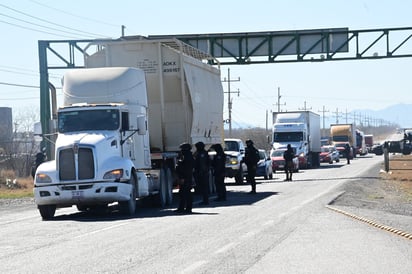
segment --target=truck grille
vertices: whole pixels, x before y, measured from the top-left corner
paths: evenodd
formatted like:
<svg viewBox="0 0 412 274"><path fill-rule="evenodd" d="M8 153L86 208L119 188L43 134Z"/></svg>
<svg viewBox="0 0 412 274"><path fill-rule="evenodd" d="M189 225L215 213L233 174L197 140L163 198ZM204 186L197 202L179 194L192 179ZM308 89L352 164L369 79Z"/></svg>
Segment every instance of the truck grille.
<svg viewBox="0 0 412 274"><path fill-rule="evenodd" d="M92 149L88 148L79 148L78 155L77 171L78 173L76 177L76 166L75 155L73 149L69 148L70 149L64 149L59 152L59 174L60 180L79 180L90 179L94 178L94 162L93 153Z"/></svg>

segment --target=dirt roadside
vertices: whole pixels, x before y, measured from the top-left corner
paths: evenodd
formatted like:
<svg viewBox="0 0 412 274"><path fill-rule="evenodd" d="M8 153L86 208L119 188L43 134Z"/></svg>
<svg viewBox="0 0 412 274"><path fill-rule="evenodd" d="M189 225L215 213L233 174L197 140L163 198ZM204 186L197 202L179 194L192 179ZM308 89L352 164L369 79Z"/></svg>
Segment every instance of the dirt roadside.
<svg viewBox="0 0 412 274"><path fill-rule="evenodd" d="M404 155L398 154L391 156L389 164L390 169L389 173L384 171L383 156L382 157L382 163L368 170L365 175L357 180L349 181L342 186L342 194L333 201L330 205L344 211L366 219L378 224L391 227L412 234L412 155Z"/></svg>

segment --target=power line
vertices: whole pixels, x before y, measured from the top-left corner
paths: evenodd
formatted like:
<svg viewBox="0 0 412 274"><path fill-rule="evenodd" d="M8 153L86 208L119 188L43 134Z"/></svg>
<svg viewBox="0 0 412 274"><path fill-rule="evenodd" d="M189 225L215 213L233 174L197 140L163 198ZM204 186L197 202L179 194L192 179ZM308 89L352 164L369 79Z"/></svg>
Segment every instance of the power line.
<svg viewBox="0 0 412 274"><path fill-rule="evenodd" d="M4 82L0 82L0 85L4 85L13 86L19 87L34 88L40 88L40 86L26 85L20 84L10 83Z"/></svg>
<svg viewBox="0 0 412 274"><path fill-rule="evenodd" d="M43 25L39 24L29 21L21 19L8 15L1 13L0 14L0 15L5 17L9 18L25 23L29 24L43 28L48 29L54 31L58 31L69 34L75 35L79 35L79 33L69 32L70 31L61 30L56 28L50 27Z"/></svg>
<svg viewBox="0 0 412 274"><path fill-rule="evenodd" d="M75 37L64 35L58 34L45 31L43 31L35 29L28 27L27 27L12 23L1 20L0 21L2 23L3 23L17 27L24 29L29 30L46 34L48 34L61 37L68 38L77 38Z"/></svg>
<svg viewBox="0 0 412 274"><path fill-rule="evenodd" d="M98 34L84 31L76 29L59 24L31 15L26 13L7 6L3 4L0 4L0 6L13 11L15 12L26 16L40 21L66 29L78 32L79 33L87 34L93 36L97 36L104 37L105 35ZM66 31L60 30L60 31L64 32L68 32ZM53 29L51 28L49 27L49 29ZM35 24L34 22L33 24Z"/></svg>
<svg viewBox="0 0 412 274"><path fill-rule="evenodd" d="M36 88L37 89L41 87L39 86L30 85L20 84L6 82L0 82L0 85L4 85L18 87L32 88ZM63 89L60 87L56 87L56 89Z"/></svg>
<svg viewBox="0 0 412 274"><path fill-rule="evenodd" d="M16 74L27 75L38 77L40 76L39 72L36 70L35 70L24 68L19 67L11 66L0 65L0 71ZM61 79L63 76L60 74L49 73L49 78Z"/></svg>
<svg viewBox="0 0 412 274"><path fill-rule="evenodd" d="M68 12L54 7L49 6L45 4L38 2L39 1L30 0L30 2L32 2L36 4L59 12L65 14L84 20L97 23L102 24L109 26L118 28L120 26L106 22L91 18L87 17L85 17L71 13Z"/></svg>

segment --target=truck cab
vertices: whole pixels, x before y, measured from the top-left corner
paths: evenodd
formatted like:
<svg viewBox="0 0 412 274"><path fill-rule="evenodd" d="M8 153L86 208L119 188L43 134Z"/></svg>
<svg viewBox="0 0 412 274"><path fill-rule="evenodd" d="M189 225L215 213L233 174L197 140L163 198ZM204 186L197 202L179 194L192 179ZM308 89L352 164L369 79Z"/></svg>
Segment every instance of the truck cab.
<svg viewBox="0 0 412 274"><path fill-rule="evenodd" d="M308 167L308 159L309 149L307 139L308 134L306 125L302 123L280 123L274 125L273 134L273 140L272 149L274 150L285 149L289 143L294 150L297 157L298 157L299 167L303 169Z"/></svg>
<svg viewBox="0 0 412 274"><path fill-rule="evenodd" d="M134 214L136 207L136 198L148 196L158 192L160 174L154 173L149 177L142 170L151 168L151 160L147 124L147 104L146 89L144 83L144 74L141 70L130 68L112 68L108 69L78 70L67 73L64 80L64 89L65 97L63 106L58 109L57 116L57 135L54 160L43 163L37 168L34 181L34 198L43 219L51 219L54 215L56 208L76 205L80 211L94 207L106 206L111 203L118 202L122 211L128 215ZM108 97L103 92L111 93L113 88L119 91L116 95L120 103L107 103Z"/></svg>

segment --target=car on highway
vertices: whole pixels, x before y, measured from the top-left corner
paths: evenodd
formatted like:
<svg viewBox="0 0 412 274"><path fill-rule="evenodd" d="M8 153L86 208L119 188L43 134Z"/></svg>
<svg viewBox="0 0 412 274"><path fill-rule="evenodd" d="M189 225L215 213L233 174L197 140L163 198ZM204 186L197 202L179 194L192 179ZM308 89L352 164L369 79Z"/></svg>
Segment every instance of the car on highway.
<svg viewBox="0 0 412 274"><path fill-rule="evenodd" d="M259 161L257 164L256 177L261 177L263 176L265 180L273 178L272 161L271 157L269 156L268 155L264 149L258 149L259 153Z"/></svg>
<svg viewBox="0 0 412 274"><path fill-rule="evenodd" d="M320 158L320 162L326 163L333 164L333 162L339 162L340 160L339 152L338 151L335 146L331 145L326 145L321 147Z"/></svg>
<svg viewBox="0 0 412 274"><path fill-rule="evenodd" d="M283 155L286 150L286 149L281 148L283 149L275 149L277 150L272 149L270 153L270 155L272 162L272 169L274 173L277 171L284 171L285 163L285 159L284 161ZM298 172L299 170L299 161L298 157L294 157L293 160L294 168L294 172Z"/></svg>
<svg viewBox="0 0 412 274"><path fill-rule="evenodd" d="M371 152L375 154L376 155L383 155L384 151L383 153L383 144L377 143L376 143L372 146L371 151Z"/></svg>

